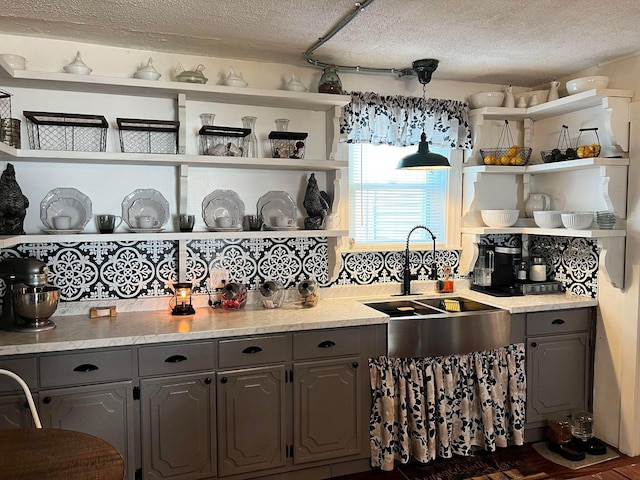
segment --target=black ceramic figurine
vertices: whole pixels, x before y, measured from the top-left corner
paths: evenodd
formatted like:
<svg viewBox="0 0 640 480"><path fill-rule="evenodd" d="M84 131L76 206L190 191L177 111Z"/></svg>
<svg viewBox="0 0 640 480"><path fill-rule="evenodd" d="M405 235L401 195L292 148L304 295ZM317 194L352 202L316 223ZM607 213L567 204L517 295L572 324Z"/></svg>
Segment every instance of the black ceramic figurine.
<svg viewBox="0 0 640 480"><path fill-rule="evenodd" d="M26 210L29 206L29 200L22 192L16 180L14 168L12 164L8 163L6 168L0 177L0 234L25 234L24 227L24 221L26 214Z"/></svg>
<svg viewBox="0 0 640 480"><path fill-rule="evenodd" d="M305 194L303 205L307 212L308 216L304 220L305 229L312 230L321 229L324 218L330 211L330 203L329 198L326 192L320 191L314 173L311 173Z"/></svg>

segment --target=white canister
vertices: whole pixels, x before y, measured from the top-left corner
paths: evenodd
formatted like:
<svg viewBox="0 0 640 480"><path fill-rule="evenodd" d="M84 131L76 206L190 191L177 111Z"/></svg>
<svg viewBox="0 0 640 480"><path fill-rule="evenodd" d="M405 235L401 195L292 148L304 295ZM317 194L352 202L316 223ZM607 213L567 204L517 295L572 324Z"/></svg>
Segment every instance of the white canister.
<svg viewBox="0 0 640 480"><path fill-rule="evenodd" d="M546 271L546 263L544 257L534 257L530 264L529 279L535 282L542 282L547 280Z"/></svg>

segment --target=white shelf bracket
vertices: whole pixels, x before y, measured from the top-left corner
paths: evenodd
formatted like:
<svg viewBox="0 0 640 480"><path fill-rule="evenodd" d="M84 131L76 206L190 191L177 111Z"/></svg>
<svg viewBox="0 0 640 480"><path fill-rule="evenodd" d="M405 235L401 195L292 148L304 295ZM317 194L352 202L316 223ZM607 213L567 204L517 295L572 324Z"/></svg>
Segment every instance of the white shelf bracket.
<svg viewBox="0 0 640 480"><path fill-rule="evenodd" d="M629 151L629 139L630 127L628 110L629 98L622 98L606 97L602 99L602 106L605 113L604 118L604 127L610 143L613 148L619 153L625 153Z"/></svg>
<svg viewBox="0 0 640 480"><path fill-rule="evenodd" d="M327 111L326 118L326 151L329 153L328 160L336 160L339 141L340 130L339 129L339 122L342 112L342 107L337 106L333 108L333 115L331 114L331 110Z"/></svg>
<svg viewBox="0 0 640 480"><path fill-rule="evenodd" d="M473 270L479 254L478 244L479 245L481 239L481 235L473 234L462 234L462 246L458 271L460 275L467 275Z"/></svg>
<svg viewBox="0 0 640 480"><path fill-rule="evenodd" d="M613 286L620 289L624 289L625 265L625 251L626 239L623 237L608 237L598 239L597 245L599 249L599 272L604 274L605 279Z"/></svg>
<svg viewBox="0 0 640 480"><path fill-rule="evenodd" d="M186 94L180 93L177 98L178 106L178 120L180 123L178 134L178 154L185 154L186 152L186 110Z"/></svg>

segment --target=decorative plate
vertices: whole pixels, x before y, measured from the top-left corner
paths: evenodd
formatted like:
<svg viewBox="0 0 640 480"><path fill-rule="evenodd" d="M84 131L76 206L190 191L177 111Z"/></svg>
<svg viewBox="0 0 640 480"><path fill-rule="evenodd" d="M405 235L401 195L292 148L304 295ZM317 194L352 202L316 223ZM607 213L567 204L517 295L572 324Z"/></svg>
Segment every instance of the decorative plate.
<svg viewBox="0 0 640 480"><path fill-rule="evenodd" d="M50 191L41 202L40 207L40 217L43 224L50 230L55 230L52 219L55 216L67 216L71 217L71 229L64 231L75 230L82 231L92 216L92 203L88 196L74 188L57 188Z"/></svg>
<svg viewBox="0 0 640 480"><path fill-rule="evenodd" d="M142 230L149 233L151 229L139 229L136 220L137 216L150 216L158 220L158 227L154 227L155 230L164 226L169 219L170 208L168 202L160 192L154 189L137 189L123 198L122 205L122 217L131 230Z"/></svg>
<svg viewBox="0 0 640 480"><path fill-rule="evenodd" d="M216 232L233 232L242 231L242 227L231 227L227 228L221 227L207 227L208 232L209 231Z"/></svg>
<svg viewBox="0 0 640 480"><path fill-rule="evenodd" d="M285 227L271 226L273 227L268 227L268 230L277 231L293 231L298 230L301 228L298 226L291 226Z"/></svg>
<svg viewBox="0 0 640 480"><path fill-rule="evenodd" d="M214 191L205 197L202 202L202 213L203 219L208 228L216 229L216 231L235 231L241 229L245 210L244 202L240 199L237 193L232 190L226 190L223 189ZM223 217L232 217L232 223L231 227L221 227L217 226L217 219Z"/></svg>
<svg viewBox="0 0 640 480"><path fill-rule="evenodd" d="M283 191L269 191L258 200L257 205L257 212L262 215L264 224L267 228L271 228L275 227L275 217L279 215L284 215L296 219L297 215L297 209L295 203L289 194Z"/></svg>
<svg viewBox="0 0 640 480"><path fill-rule="evenodd" d="M57 235L73 234L77 234L81 233L84 229L69 229L65 230L49 229L42 229L43 232L48 234Z"/></svg>
<svg viewBox="0 0 640 480"><path fill-rule="evenodd" d="M161 232L165 230L164 228L129 228L128 230L133 233L157 233Z"/></svg>

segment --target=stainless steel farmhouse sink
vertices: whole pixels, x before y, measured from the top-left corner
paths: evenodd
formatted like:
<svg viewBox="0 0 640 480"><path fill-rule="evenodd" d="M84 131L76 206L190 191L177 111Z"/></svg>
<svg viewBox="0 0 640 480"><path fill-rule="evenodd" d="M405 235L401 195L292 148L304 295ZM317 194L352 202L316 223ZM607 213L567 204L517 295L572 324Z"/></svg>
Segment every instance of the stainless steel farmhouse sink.
<svg viewBox="0 0 640 480"><path fill-rule="evenodd" d="M419 357L458 354L491 349L510 344L510 314L504 310L472 300L460 297L452 297L445 299L406 299L366 303L364 304L391 317L388 326L388 357Z"/></svg>

